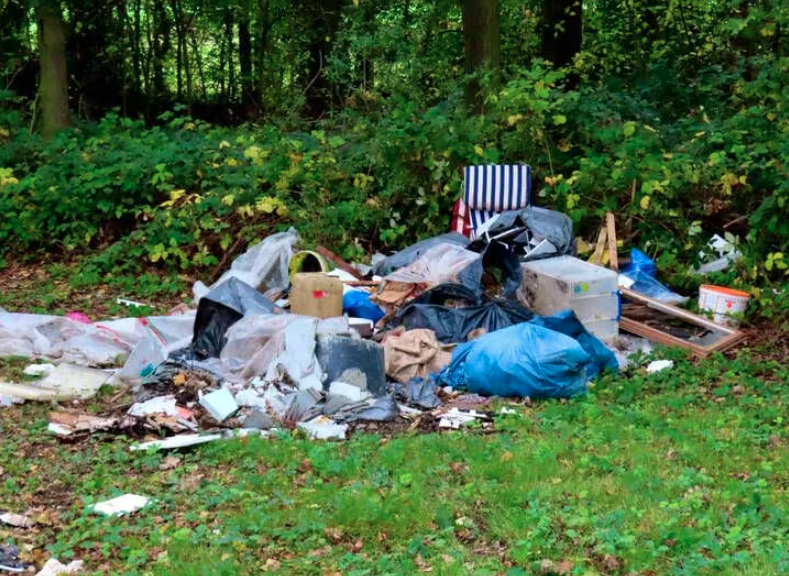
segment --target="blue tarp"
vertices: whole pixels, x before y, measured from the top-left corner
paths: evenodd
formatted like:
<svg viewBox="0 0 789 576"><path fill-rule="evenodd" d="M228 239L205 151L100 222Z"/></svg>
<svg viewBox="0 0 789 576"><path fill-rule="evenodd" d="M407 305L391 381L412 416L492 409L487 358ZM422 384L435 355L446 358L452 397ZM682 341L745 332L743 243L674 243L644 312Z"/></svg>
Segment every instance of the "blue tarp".
<svg viewBox="0 0 789 576"><path fill-rule="evenodd" d="M458 346L453 353L450 365L443 369L438 377L441 384L479 394L509 397L553 398L574 396L585 392L587 382L604 369L617 369L618 365L613 353L598 339L586 331L571 311L567 310L550 317L537 317L530 321L484 335L478 339Z"/></svg>

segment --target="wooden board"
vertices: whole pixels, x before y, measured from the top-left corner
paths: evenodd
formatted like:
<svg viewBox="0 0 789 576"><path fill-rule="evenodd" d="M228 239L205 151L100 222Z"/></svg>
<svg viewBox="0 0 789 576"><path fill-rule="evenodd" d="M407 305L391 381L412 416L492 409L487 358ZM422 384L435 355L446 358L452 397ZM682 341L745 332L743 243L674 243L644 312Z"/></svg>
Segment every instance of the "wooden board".
<svg viewBox="0 0 789 576"><path fill-rule="evenodd" d="M659 301L629 289L620 288L622 296L640 304L686 322L715 332L721 335L716 341L706 346L680 338L636 320L625 316L626 308L619 323L620 328L628 332L655 342L671 346L677 346L687 350L700 357L705 357L714 352L727 350L745 340L745 334L738 330L714 323L709 319L692 313L688 311Z"/></svg>
<svg viewBox="0 0 789 576"><path fill-rule="evenodd" d="M614 213L610 212L606 212L606 221L607 239L609 251L609 265L612 270L617 271L619 270L618 261L617 240Z"/></svg>

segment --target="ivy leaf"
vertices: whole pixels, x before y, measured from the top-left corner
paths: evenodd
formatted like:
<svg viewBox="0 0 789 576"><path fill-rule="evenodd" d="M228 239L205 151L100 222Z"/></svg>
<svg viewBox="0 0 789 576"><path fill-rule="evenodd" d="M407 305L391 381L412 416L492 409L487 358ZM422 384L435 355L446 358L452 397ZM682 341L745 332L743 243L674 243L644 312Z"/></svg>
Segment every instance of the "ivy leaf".
<svg viewBox="0 0 789 576"><path fill-rule="evenodd" d="M475 151L477 155L483 156L484 154L484 150L481 146L477 145L474 148Z"/></svg>
<svg viewBox="0 0 789 576"><path fill-rule="evenodd" d="M650 203L650 196L646 195L641 198L640 203L640 207L644 210L646 211L649 207Z"/></svg>
<svg viewBox="0 0 789 576"><path fill-rule="evenodd" d="M565 124L567 120L566 116L562 115L556 115L553 117L553 121L555 125L560 125Z"/></svg>
<svg viewBox="0 0 789 576"><path fill-rule="evenodd" d="M631 121L625 123L624 126L623 130L625 137L629 137L633 135L635 133L636 127L636 123Z"/></svg>

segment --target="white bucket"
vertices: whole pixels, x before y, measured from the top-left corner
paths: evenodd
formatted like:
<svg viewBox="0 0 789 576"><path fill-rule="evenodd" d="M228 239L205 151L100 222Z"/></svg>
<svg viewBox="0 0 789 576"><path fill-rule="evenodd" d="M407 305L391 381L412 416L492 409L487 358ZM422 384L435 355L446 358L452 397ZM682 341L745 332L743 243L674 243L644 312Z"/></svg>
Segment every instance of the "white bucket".
<svg viewBox="0 0 789 576"><path fill-rule="evenodd" d="M709 285L701 285L699 292L699 309L713 313L713 322L734 327L738 327L740 322L739 318L733 317L733 314L744 313L747 308L751 295L745 292L724 287Z"/></svg>

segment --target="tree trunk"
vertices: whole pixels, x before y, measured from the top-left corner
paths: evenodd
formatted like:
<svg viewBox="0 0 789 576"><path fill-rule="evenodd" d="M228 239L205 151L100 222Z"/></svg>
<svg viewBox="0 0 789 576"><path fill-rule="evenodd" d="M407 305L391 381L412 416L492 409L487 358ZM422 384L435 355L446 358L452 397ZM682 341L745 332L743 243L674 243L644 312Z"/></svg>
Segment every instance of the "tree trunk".
<svg viewBox="0 0 789 576"><path fill-rule="evenodd" d="M245 109L251 108L254 104L254 93L252 63L252 45L250 27L249 11L242 11L240 17L238 25L239 47L239 66L241 85L241 100Z"/></svg>
<svg viewBox="0 0 789 576"><path fill-rule="evenodd" d="M499 83L500 51L500 42L497 0L463 0L463 24L467 73L476 75L467 84L465 93L467 105L476 113L481 113L484 109L484 97L478 75L484 72L489 72L493 75L491 79L494 86Z"/></svg>
<svg viewBox="0 0 789 576"><path fill-rule="evenodd" d="M313 0L314 17L311 38L308 49L309 53L309 66L305 85L306 101L306 113L313 118L319 118L330 108L332 100L332 86L326 74L326 68L328 60L340 20L342 4L342 0Z"/></svg>
<svg viewBox="0 0 789 576"><path fill-rule="evenodd" d="M557 67L564 67L572 64L575 55L580 52L582 40L582 0L543 0L542 29L542 55L544 59L550 61ZM572 89L577 88L580 79L574 74L569 77L568 87Z"/></svg>
<svg viewBox="0 0 789 576"><path fill-rule="evenodd" d="M270 8L268 0L258 0L256 23L255 42L255 80L256 88L253 100L256 100L258 104L254 115L259 115L264 101L264 97L267 86L266 67L266 58L269 40L269 34L271 26L271 19Z"/></svg>
<svg viewBox="0 0 789 576"><path fill-rule="evenodd" d="M41 130L43 137L47 140L51 140L57 132L71 124L68 97L68 76L66 62L65 39L65 27L60 9L57 5L43 4L35 8L36 17L38 21L40 60L40 79L39 90L42 115L41 120Z"/></svg>

